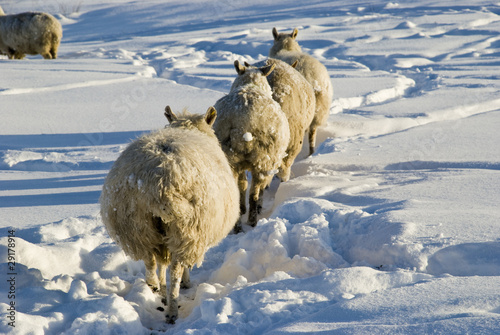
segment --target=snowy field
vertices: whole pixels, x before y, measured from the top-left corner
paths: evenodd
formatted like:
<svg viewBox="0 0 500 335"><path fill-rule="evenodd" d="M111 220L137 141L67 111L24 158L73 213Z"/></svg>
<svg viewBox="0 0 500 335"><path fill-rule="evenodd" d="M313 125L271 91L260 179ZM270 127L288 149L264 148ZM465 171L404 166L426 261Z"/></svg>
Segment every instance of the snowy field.
<svg viewBox="0 0 500 335"><path fill-rule="evenodd" d="M393 2L378 0L245 1L11 0L0 0L5 13L35 10L52 13L63 25L64 35L57 60L47 61L36 55L14 61L0 55L0 333L19 334L500 334L500 1L430 0ZM328 124L319 131L317 153L306 159L304 150L294 164L292 180L280 184L276 179L265 195L264 213L256 228L245 227L245 234L231 235L207 253L203 266L192 270L193 288L181 291L180 316L175 325L165 325L160 300L145 284L143 263L130 260L108 236L99 216L98 198L105 176L120 152L139 134L165 127L164 106L201 113L228 92L235 75L233 60L253 62L266 58L272 43L272 27L284 32L299 27L298 40L304 50L326 64L335 91Z"/></svg>

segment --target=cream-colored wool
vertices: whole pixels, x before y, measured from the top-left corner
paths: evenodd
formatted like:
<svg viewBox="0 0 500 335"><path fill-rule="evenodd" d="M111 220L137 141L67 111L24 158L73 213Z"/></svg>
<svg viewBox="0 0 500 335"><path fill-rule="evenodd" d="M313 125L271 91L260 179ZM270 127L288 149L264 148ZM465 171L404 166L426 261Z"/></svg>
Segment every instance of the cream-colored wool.
<svg viewBox="0 0 500 335"><path fill-rule="evenodd" d="M6 55L11 59L22 59L27 54L33 55L40 54L46 59L53 59L57 58L57 53L62 37L62 27L59 21L49 14L40 12L28 12L9 15L5 15L0 7L0 53Z"/></svg>
<svg viewBox="0 0 500 335"><path fill-rule="evenodd" d="M173 323L177 317L178 311L177 301L183 269L201 263L207 250L218 243L231 231L239 217L239 194L237 184L227 159L211 127L216 115L215 109L210 108L205 115L184 115L177 117L167 108L166 115L172 126L146 135L132 142L122 153L113 165L105 181L100 199L102 219L111 237L122 247L126 254L137 260L144 260L146 267L146 281L155 290L159 289L166 302L166 268L171 262L167 321ZM188 281L188 270L185 269L183 280ZM159 279L156 273L157 263L159 267Z"/></svg>
<svg viewBox="0 0 500 335"><path fill-rule="evenodd" d="M235 67L238 75L234 81L229 94L218 100L215 105L219 115L214 124L214 130L229 161L238 179L238 184L240 191L240 210L243 215L246 211L246 190L248 186L246 171L250 172L252 176L252 183L249 194L249 224L254 227L257 222L257 216L262 208L262 195L264 188L269 185L280 167L289 142L290 132L287 119L280 106L272 97L272 91L265 77L274 68L269 66L262 68L245 68L235 61Z"/></svg>
<svg viewBox="0 0 500 335"><path fill-rule="evenodd" d="M296 29L290 34L280 33L273 27L274 43L269 53L269 57L276 58L284 61L289 64L297 63L295 69L300 72L313 87L316 98L316 108L315 115L309 128L309 140L310 154L314 153L315 147L317 128L326 123L333 97L333 87L326 67L313 57L303 52L296 40L298 29Z"/></svg>
<svg viewBox="0 0 500 335"><path fill-rule="evenodd" d="M275 64L274 70L266 77L272 90L273 99L279 103L283 112L287 116L290 132L290 140L286 151L287 155L283 158L283 162L277 175L283 182L289 180L291 172L291 167L295 159L301 150L305 133L312 122L315 112L315 96L314 91L310 83L296 70L291 66L281 60L270 58L267 60L259 62L253 65L259 67Z"/></svg>

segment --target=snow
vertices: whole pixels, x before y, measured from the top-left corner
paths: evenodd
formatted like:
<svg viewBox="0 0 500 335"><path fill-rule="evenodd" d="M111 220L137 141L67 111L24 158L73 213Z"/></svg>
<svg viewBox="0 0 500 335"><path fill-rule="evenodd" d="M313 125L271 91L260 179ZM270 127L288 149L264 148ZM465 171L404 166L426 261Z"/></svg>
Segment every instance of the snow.
<svg viewBox="0 0 500 335"><path fill-rule="evenodd" d="M249 142L253 140L253 137L252 133L248 132L247 131L244 135L243 133L243 137L244 141Z"/></svg>
<svg viewBox="0 0 500 335"><path fill-rule="evenodd" d="M64 35L57 60L47 61L36 55L17 62L0 55L0 187L0 332L8 334L281 334L308 333L343 334L496 334L500 328L500 151L500 76L498 69L500 50L500 3L484 1L378 1L317 0L301 3L252 1L135 1L123 0L17 1L0 1L6 13L34 10L50 12L63 23ZM164 106L201 113L228 92L235 75L233 60L256 62L265 59L272 42L272 27L284 32L299 27L298 43L327 67L335 90L328 124L319 130L316 154L306 158L307 145L292 167L293 177L283 184L276 179L266 192L262 216L256 228L244 227L244 233L229 236L207 252L203 265L192 270L192 287L181 291L179 317L175 325L166 324L160 298L144 281L144 263L128 258L108 236L99 215L98 199L108 170L128 142L146 132L165 127ZM248 132L241 140L250 141L254 136Z"/></svg>

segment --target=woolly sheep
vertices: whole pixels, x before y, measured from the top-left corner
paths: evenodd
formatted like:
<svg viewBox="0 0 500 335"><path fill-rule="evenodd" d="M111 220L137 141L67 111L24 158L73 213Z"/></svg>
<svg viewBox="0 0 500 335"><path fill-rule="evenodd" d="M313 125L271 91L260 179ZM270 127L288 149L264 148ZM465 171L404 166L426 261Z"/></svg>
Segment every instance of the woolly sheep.
<svg viewBox="0 0 500 335"><path fill-rule="evenodd" d="M314 91L310 83L297 71L293 67L282 61L277 59L270 58L267 60L256 63L254 66L260 67L268 65L276 65L271 74L266 77L272 90L273 99L279 103L283 112L287 116L290 132L290 140L286 152L287 155L283 158L283 163L277 175L282 181L287 181L290 177L290 169L295 159L301 150L305 133L312 121L315 111L315 96Z"/></svg>
<svg viewBox="0 0 500 335"><path fill-rule="evenodd" d="M273 28L274 43L269 53L269 57L277 58L284 61L290 65L297 61L296 70L300 72L313 87L315 92L316 100L316 108L315 115L309 129L309 153L313 155L315 148L316 136L317 128L325 123L328 117L329 111L333 97L333 88L327 70L323 64L311 56L302 52L301 48L297 42L296 37L299 29L295 29L291 34L282 33L278 33L277 29Z"/></svg>
<svg viewBox="0 0 500 335"><path fill-rule="evenodd" d="M219 116L214 124L214 130L229 161L238 179L238 185L240 192L240 214L246 213L246 192L248 185L246 171L251 172L252 182L249 194L249 210L248 223L253 227L257 222L257 215L261 212L263 190L271 183L273 175L277 173L289 142L290 134L287 118L281 110L280 105L272 99L271 89L265 77L273 70L274 66L268 66L260 68L245 68L236 60L234 64L238 75L232 85L229 94L218 100L214 106L218 110ZM240 229L239 224L235 231Z"/></svg>
<svg viewBox="0 0 500 335"><path fill-rule="evenodd" d="M60 42L62 38L62 27L58 20L49 14L38 12L27 12L18 14L6 15L0 7L0 54L5 54L10 59L22 59L27 54L33 55L40 54L46 59L53 59L57 58L57 53Z"/></svg>
<svg viewBox="0 0 500 335"><path fill-rule="evenodd" d="M102 219L111 237L123 248L124 252L137 260L143 260L146 268L146 283L155 291L159 290L165 305L167 301L166 270L171 263L167 315L167 322L174 323L178 315L178 299L182 276L183 284L189 285L188 268L201 263L207 249L217 244L231 231L239 217L239 193L236 181L227 159L211 127L217 114L212 106L205 115L181 115L177 117L167 105L165 114L172 126L146 135L134 141L126 148L113 165L105 181L100 199ZM157 264L159 268L159 278L156 273Z"/></svg>

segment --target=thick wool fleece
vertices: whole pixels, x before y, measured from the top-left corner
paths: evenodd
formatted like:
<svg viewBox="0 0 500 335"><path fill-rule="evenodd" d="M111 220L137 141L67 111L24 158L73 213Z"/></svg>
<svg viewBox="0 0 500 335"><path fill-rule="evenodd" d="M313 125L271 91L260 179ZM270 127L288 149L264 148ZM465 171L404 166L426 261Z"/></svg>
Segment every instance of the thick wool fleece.
<svg viewBox="0 0 500 335"><path fill-rule="evenodd" d="M290 132L290 140L286 151L287 155L283 159L283 163L278 174L282 181L287 181L290 176L290 169L295 159L301 150L305 133L309 127L313 119L315 112L315 96L313 88L307 80L296 70L291 66L280 60L271 58L253 65L259 67L275 64L275 67L272 73L266 77L272 90L272 98L279 103L288 120Z"/></svg>
<svg viewBox="0 0 500 335"><path fill-rule="evenodd" d="M240 206L242 214L246 212L245 198L247 183L245 171L249 171L252 175L252 185L250 191L250 204L249 223L253 226L257 221L257 215L260 211L263 191L271 182L280 167L290 139L290 132L287 119L280 106L272 97L272 91L260 68L247 68L237 76L228 95L224 96L216 102L215 107L220 115L214 123L214 130L229 161L239 181L238 185L240 189Z"/></svg>
<svg viewBox="0 0 500 335"><path fill-rule="evenodd" d="M316 108L315 115L309 129L310 153L314 153L315 140L317 128L325 123L328 117L333 97L333 87L326 67L310 55L303 53L296 39L298 31L296 28L291 34L282 33L278 33L276 29L273 29L274 43L269 53L269 57L276 58L291 64L297 62L295 69L302 74L307 81L312 85L315 92L316 100Z"/></svg>
<svg viewBox="0 0 500 335"><path fill-rule="evenodd" d="M146 135L131 143L114 164L105 182L100 201L102 217L111 237L115 239L128 255L136 259L146 259L152 254L162 256L161 250L165 247L170 255L174 255L184 266L189 267L202 262L206 250L220 242L233 227L239 215L239 195L235 179L227 160L215 136L210 136L197 130L182 128L168 128Z"/></svg>

